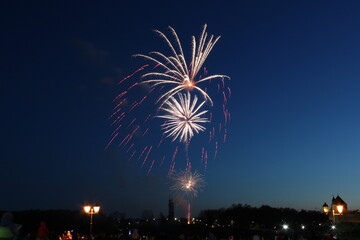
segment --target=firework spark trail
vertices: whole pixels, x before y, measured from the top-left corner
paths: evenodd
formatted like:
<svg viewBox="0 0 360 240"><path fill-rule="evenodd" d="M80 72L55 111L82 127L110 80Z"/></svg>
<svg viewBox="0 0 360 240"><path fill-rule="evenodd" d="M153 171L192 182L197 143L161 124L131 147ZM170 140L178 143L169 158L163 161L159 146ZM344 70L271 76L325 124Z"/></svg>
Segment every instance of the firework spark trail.
<svg viewBox="0 0 360 240"><path fill-rule="evenodd" d="M127 141L125 142L124 147L128 144L128 143L133 137L133 136L137 131L138 129L139 131L140 126L137 126L130 135Z"/></svg>
<svg viewBox="0 0 360 240"><path fill-rule="evenodd" d="M136 152L136 150L134 150L128 161L132 161L130 160L132 159Z"/></svg>
<svg viewBox="0 0 360 240"><path fill-rule="evenodd" d="M120 122L125 116L125 112L123 112L110 124L113 125L114 125Z"/></svg>
<svg viewBox="0 0 360 240"><path fill-rule="evenodd" d="M143 150L137 160L138 162L146 150L148 146L145 146Z"/></svg>
<svg viewBox="0 0 360 240"><path fill-rule="evenodd" d="M127 152L129 152L135 144L133 142L128 149Z"/></svg>
<svg viewBox="0 0 360 240"><path fill-rule="evenodd" d="M153 147L154 146L150 146L150 147L145 157L141 166L142 168L146 162L151 151Z"/></svg>
<svg viewBox="0 0 360 240"><path fill-rule="evenodd" d="M111 136L115 136L113 135L118 134L118 130L123 126L121 124L118 126L117 127L112 133Z"/></svg>
<svg viewBox="0 0 360 240"><path fill-rule="evenodd" d="M135 100L134 102L130 108L129 111L130 113L136 106L137 108L138 104Z"/></svg>
<svg viewBox="0 0 360 240"><path fill-rule="evenodd" d="M212 141L215 137L215 127L213 125L212 132Z"/></svg>
<svg viewBox="0 0 360 240"><path fill-rule="evenodd" d="M164 135L163 135L160 140L157 146L157 150L163 142L163 139Z"/></svg>
<svg viewBox="0 0 360 240"><path fill-rule="evenodd" d="M108 120L109 120L114 116L120 111L122 110L122 108L118 108L113 114L109 116Z"/></svg>
<svg viewBox="0 0 360 240"><path fill-rule="evenodd" d="M223 141L225 143L227 136L227 129L225 127L225 129L224 133L225 131Z"/></svg>
<svg viewBox="0 0 360 240"><path fill-rule="evenodd" d="M134 118L127 127L129 128L136 120L136 118Z"/></svg>
<svg viewBox="0 0 360 240"><path fill-rule="evenodd" d="M215 145L214 161L216 159L218 152L218 143L216 140Z"/></svg>
<svg viewBox="0 0 360 240"><path fill-rule="evenodd" d="M119 145L120 146L125 142L128 137L130 137L130 134L127 134L126 136Z"/></svg>
<svg viewBox="0 0 360 240"><path fill-rule="evenodd" d="M114 103L116 101L125 95L134 87L138 85L138 83L136 83L132 84L126 91L124 91L117 96L115 98L113 101Z"/></svg>
<svg viewBox="0 0 360 240"><path fill-rule="evenodd" d="M176 163L175 160L178 150L178 146L177 145L174 151L172 156L169 170L168 175L171 176L174 170L175 164Z"/></svg>
<svg viewBox="0 0 360 240"><path fill-rule="evenodd" d="M142 136L145 136L149 129L148 127L144 132Z"/></svg>
<svg viewBox="0 0 360 240"><path fill-rule="evenodd" d="M204 72L204 75L208 75L208 71L206 67L203 68ZM211 81L211 80L210 79L210 81Z"/></svg>
<svg viewBox="0 0 360 240"><path fill-rule="evenodd" d="M104 150L108 150L107 149L109 146L118 135L118 133L116 133L111 139L107 145Z"/></svg>
<svg viewBox="0 0 360 240"><path fill-rule="evenodd" d="M156 159L154 159L151 164L151 165L148 170L147 175L148 177L153 167L155 160Z"/></svg>
<svg viewBox="0 0 360 240"><path fill-rule="evenodd" d="M119 124L125 117L126 116L125 112L121 112L123 113L120 113L118 117L110 124L113 126Z"/></svg>
<svg viewBox="0 0 360 240"><path fill-rule="evenodd" d="M128 91L124 91L121 93L113 100L114 102L118 99L124 96L127 92Z"/></svg>
<svg viewBox="0 0 360 240"><path fill-rule="evenodd" d="M228 122L232 121L231 120L231 115L229 111L227 109Z"/></svg>
<svg viewBox="0 0 360 240"><path fill-rule="evenodd" d="M177 162L172 162L170 165L169 171L168 172L168 176L172 176L173 174L176 163Z"/></svg>
<svg viewBox="0 0 360 240"><path fill-rule="evenodd" d="M175 150L172 157L171 162L174 162L175 159L178 151L178 146L176 146Z"/></svg>
<svg viewBox="0 0 360 240"><path fill-rule="evenodd" d="M205 150L203 146L202 148L201 157L201 161L199 162L203 163L204 159L204 150Z"/></svg>
<svg viewBox="0 0 360 240"><path fill-rule="evenodd" d="M146 95L140 100L139 105L141 105L141 104L147 97L147 95Z"/></svg>
<svg viewBox="0 0 360 240"><path fill-rule="evenodd" d="M165 159L165 157L164 155L160 163L160 168L163 164Z"/></svg>
<svg viewBox="0 0 360 240"><path fill-rule="evenodd" d="M205 152L205 157L204 155L205 163L204 167L205 165L205 170L206 172L208 161L208 154L206 150Z"/></svg>
<svg viewBox="0 0 360 240"><path fill-rule="evenodd" d="M147 64L141 67L131 74L124 78L120 81L119 81L118 85L119 85L125 81L126 80L132 77L138 72L143 70L148 66L150 65Z"/></svg>
<svg viewBox="0 0 360 240"><path fill-rule="evenodd" d="M128 99L129 98L125 98L123 99L115 106L113 110L115 110L125 103ZM115 114L112 114L109 119L114 115Z"/></svg>
<svg viewBox="0 0 360 240"><path fill-rule="evenodd" d="M192 168L192 166L191 162L187 162L186 169L187 172L190 172Z"/></svg>
<svg viewBox="0 0 360 240"><path fill-rule="evenodd" d="M224 124L226 127L227 124L227 119L228 121L227 117L227 113L226 110L225 105L223 105L223 109L224 119Z"/></svg>
<svg viewBox="0 0 360 240"><path fill-rule="evenodd" d="M227 99L224 91L222 92L223 94L223 99L225 105L227 103Z"/></svg>
<svg viewBox="0 0 360 240"><path fill-rule="evenodd" d="M215 135L215 127L213 127L211 131L210 129L209 136L209 144L213 139L214 141Z"/></svg>
<svg viewBox="0 0 360 240"><path fill-rule="evenodd" d="M150 113L147 118L146 118L144 122L146 122L150 119L151 115Z"/></svg>

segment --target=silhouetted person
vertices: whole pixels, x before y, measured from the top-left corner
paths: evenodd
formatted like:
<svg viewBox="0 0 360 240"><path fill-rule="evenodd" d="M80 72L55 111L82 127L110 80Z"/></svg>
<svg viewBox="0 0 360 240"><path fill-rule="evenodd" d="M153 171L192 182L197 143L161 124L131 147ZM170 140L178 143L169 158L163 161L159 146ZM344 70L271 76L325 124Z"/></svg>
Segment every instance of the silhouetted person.
<svg viewBox="0 0 360 240"><path fill-rule="evenodd" d="M12 240L16 239L16 236L21 225L18 225L13 222L13 217L12 213L8 212L5 212L2 217L0 224L0 239L3 240Z"/></svg>
<svg viewBox="0 0 360 240"><path fill-rule="evenodd" d="M48 236L49 232L45 221L41 221L40 226L37 232L37 236L36 240L48 240Z"/></svg>

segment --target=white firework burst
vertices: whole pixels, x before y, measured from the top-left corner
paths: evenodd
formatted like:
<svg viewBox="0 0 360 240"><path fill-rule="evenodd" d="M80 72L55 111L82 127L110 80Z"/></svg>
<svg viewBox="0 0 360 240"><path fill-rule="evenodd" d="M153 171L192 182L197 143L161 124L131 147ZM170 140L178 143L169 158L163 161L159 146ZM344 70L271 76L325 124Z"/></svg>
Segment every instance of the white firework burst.
<svg viewBox="0 0 360 240"><path fill-rule="evenodd" d="M191 60L190 64L187 64L183 51L181 43L176 32L173 28L169 27L177 46L177 50L164 33L157 30L155 30L166 42L170 48L173 55L169 56L157 51L151 52L147 55L139 54L135 55L149 60L162 67L165 70L161 72L152 72L142 75L142 79L148 79L143 81L143 83L149 83L154 86L162 84L171 84L175 86L166 92L159 97L158 102L162 99L164 99L163 103L177 93L183 90L191 90L195 89L201 93L205 99L210 101L211 105L213 104L212 100L208 94L196 84L216 78L230 78L225 75L212 75L197 79L197 76L204 63L212 49L220 37L208 36L206 30L207 26L205 23L202 32L198 41L192 35L192 47Z"/></svg>
<svg viewBox="0 0 360 240"><path fill-rule="evenodd" d="M199 111L201 107L205 104L205 100L198 105L197 106L198 97L195 95L193 99L192 99L189 91L187 94L178 93L179 102L174 96L169 97L171 98L165 102L165 107L161 108L169 114L157 116L168 120L161 126L165 131L168 137L173 137L174 142L178 137L181 142L188 142L195 134L205 130L206 128L198 123L204 123L209 122L207 118L200 117L207 112L207 110Z"/></svg>
<svg viewBox="0 0 360 240"><path fill-rule="evenodd" d="M191 170L186 170L188 171L183 171L176 174L172 177L172 178L174 182L172 186L171 185L171 190L179 191L189 197L196 197L199 192L202 191L203 187L205 186L205 182L203 178L203 175L199 173L196 171L192 172Z"/></svg>

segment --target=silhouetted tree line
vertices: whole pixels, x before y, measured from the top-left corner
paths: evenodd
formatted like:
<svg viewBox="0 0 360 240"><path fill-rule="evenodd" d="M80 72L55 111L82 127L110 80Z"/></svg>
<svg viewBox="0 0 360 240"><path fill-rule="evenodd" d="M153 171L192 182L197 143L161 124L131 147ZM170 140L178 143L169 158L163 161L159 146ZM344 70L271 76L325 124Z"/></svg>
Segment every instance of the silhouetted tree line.
<svg viewBox="0 0 360 240"><path fill-rule="evenodd" d="M259 230L264 231L273 232L275 226L279 227L285 223L289 224L293 229L299 229L302 224L306 226L308 231L312 231L310 226L319 226L319 223L327 223L329 218L319 211L307 211L303 210L299 211L289 208L274 208L269 206L253 207L247 205L235 204L228 208L223 208L215 210L203 210L199 215L200 221L196 221L195 225L186 225L186 218L181 221L167 220L162 213L156 220L151 210L144 210L143 215L143 219L135 219L125 218L125 214L116 212L109 214L101 213L94 215L93 222L93 234L96 235L106 234L106 235L123 233L125 237L131 229L137 228L143 236L178 236L183 233L192 234L202 234L204 239L210 231L216 233L217 237L224 238L236 232L248 233L249 237L255 231ZM14 222L22 225L22 234L31 233L34 237L41 221L45 221L52 236L50 239L56 239L58 235L68 230L72 230L81 235L89 235L89 228L90 216L82 211L58 210L30 210L14 212ZM320 229L314 229L315 232Z"/></svg>
<svg viewBox="0 0 360 240"><path fill-rule="evenodd" d="M318 211L309 211L303 210L299 211L289 208L275 208L265 205L258 208L240 204L233 204L231 207L214 210L204 210L200 212L199 217L207 224L212 225L229 226L238 228L255 229L263 229L265 228L272 229L276 226L286 223L295 226L307 225L308 226L318 223L324 223L328 221L327 216Z"/></svg>
<svg viewBox="0 0 360 240"><path fill-rule="evenodd" d="M51 234L57 235L69 230L74 230L74 232L85 235L89 233L90 216L82 211L58 210L28 210L26 211L18 211L12 212L14 216L14 222L22 225L21 231L24 235L28 233L34 235L39 227L41 221L45 221ZM119 226L124 219L124 214L116 213L108 214L100 213L93 216L93 233L96 234L106 233L107 234L118 233ZM2 211L1 214L5 211Z"/></svg>

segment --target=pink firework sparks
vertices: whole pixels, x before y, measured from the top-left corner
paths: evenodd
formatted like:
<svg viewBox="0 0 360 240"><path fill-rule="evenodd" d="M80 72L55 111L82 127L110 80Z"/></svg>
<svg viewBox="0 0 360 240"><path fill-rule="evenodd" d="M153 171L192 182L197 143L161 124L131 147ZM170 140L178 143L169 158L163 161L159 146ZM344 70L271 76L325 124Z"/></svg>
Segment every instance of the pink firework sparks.
<svg viewBox="0 0 360 240"><path fill-rule="evenodd" d="M143 167L146 162L151 151L153 147L154 146L150 146L150 147L147 153L141 166Z"/></svg>
<svg viewBox="0 0 360 240"><path fill-rule="evenodd" d="M164 155L160 163L160 168L163 164L165 159L165 157Z"/></svg>
<svg viewBox="0 0 360 240"><path fill-rule="evenodd" d="M218 143L216 140L215 145L214 161L216 159L218 152Z"/></svg>
<svg viewBox="0 0 360 240"><path fill-rule="evenodd" d="M105 151L113 141L118 135L118 133L116 133L111 139L105 148Z"/></svg>
<svg viewBox="0 0 360 240"><path fill-rule="evenodd" d="M151 164L147 173L147 175L149 175L153 167L155 160L153 160Z"/></svg>
<svg viewBox="0 0 360 240"><path fill-rule="evenodd" d="M131 74L124 78L120 81L119 81L118 85L119 85L128 79L132 77L137 73L143 70L148 66L150 65L147 64L141 67Z"/></svg>

